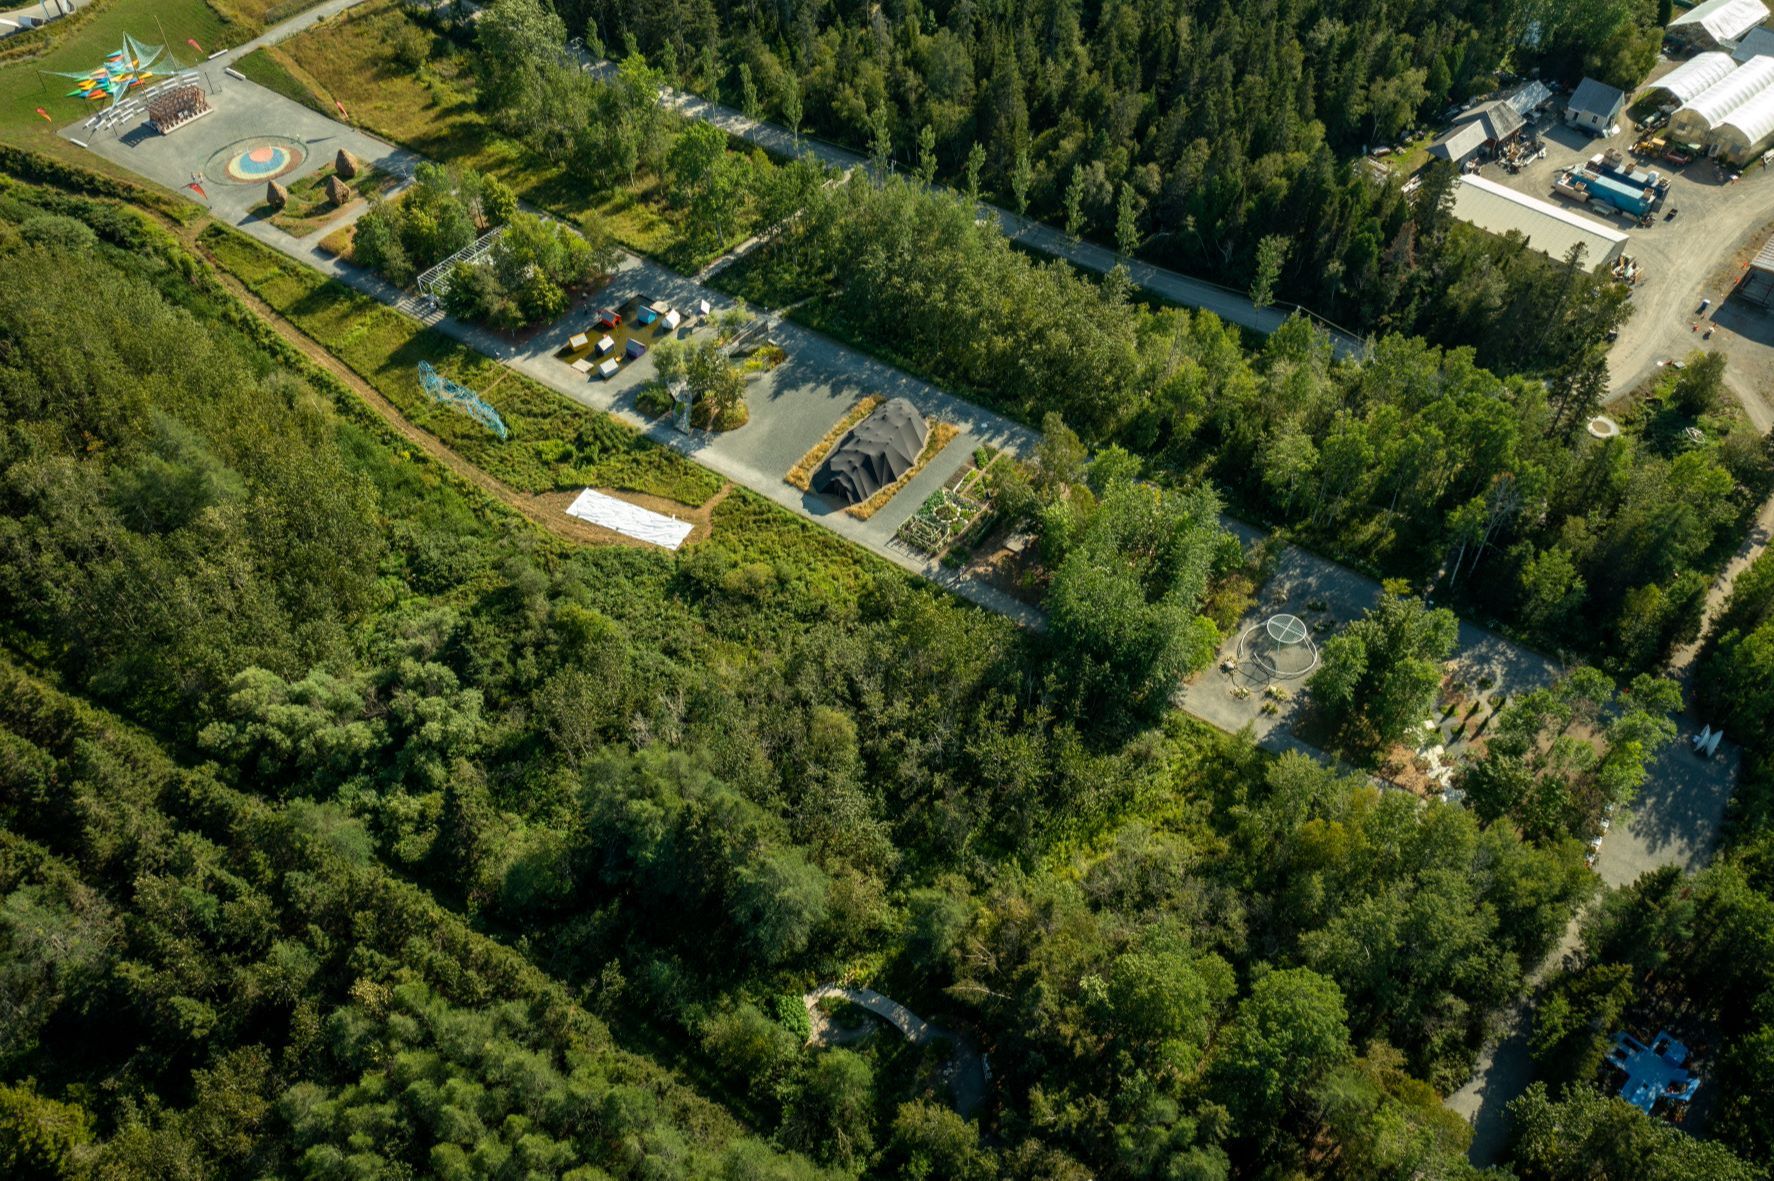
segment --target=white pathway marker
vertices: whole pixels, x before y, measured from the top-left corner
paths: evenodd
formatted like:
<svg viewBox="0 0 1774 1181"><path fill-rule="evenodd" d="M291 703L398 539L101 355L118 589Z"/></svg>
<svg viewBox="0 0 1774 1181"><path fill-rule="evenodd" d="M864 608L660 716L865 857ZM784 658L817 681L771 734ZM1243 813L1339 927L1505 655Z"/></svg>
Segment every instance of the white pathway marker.
<svg viewBox="0 0 1774 1181"><path fill-rule="evenodd" d="M622 534L672 550L679 548L693 529L693 523L655 512L588 488L582 491L566 510L568 514Z"/></svg>

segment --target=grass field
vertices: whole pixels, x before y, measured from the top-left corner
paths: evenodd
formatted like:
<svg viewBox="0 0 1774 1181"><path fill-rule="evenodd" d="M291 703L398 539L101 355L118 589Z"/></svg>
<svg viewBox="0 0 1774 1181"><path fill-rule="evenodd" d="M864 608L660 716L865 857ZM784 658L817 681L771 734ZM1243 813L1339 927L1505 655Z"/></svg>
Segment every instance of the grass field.
<svg viewBox="0 0 1774 1181"><path fill-rule="evenodd" d="M330 225L351 203L335 208L326 192L325 184L335 173L335 165L330 162L322 168L287 186L288 202L282 210L274 211L268 202L254 211L295 237L304 237ZM352 190L353 201L382 195L399 183L399 176L372 167L361 170L357 178L346 182Z"/></svg>
<svg viewBox="0 0 1774 1181"><path fill-rule="evenodd" d="M125 33L149 44L162 44L182 64L192 64L198 55L187 43L188 37L203 46L206 53L245 40L255 29L226 20L203 0L112 0L87 16L83 13L67 20L67 27L49 26L47 50L33 59L7 62L0 68L0 138L66 159L76 154L89 162L92 158L54 135L55 129L98 109L83 99L64 97L73 84L67 79L43 76L46 72L87 70L99 65L105 54L118 48ZM46 121L36 114L36 108L43 107L54 122Z"/></svg>
<svg viewBox="0 0 1774 1181"><path fill-rule="evenodd" d="M241 57L233 67L256 83L330 117L335 114L332 108L324 105L322 100L303 82L290 71L286 58L273 50L260 49Z"/></svg>
<svg viewBox="0 0 1774 1181"><path fill-rule="evenodd" d="M211 5L234 23L257 29L262 29L286 20L317 4L321 0L209 0Z"/></svg>
<svg viewBox="0 0 1774 1181"><path fill-rule="evenodd" d="M280 45L250 54L237 65L248 77L292 99L331 115L336 101L345 107L352 123L432 159L495 174L528 202L571 222L593 213L605 220L620 243L681 270L694 270L721 251L691 252L679 234L670 209L656 179L643 177L636 186L594 193L559 167L498 133L475 107L471 62L467 51L413 21L395 0L374 0L292 37ZM429 43L429 57L416 72L396 62L391 48L416 31ZM723 249L744 240L752 228L743 220Z"/></svg>
<svg viewBox="0 0 1774 1181"><path fill-rule="evenodd" d="M589 411L492 360L223 226L205 230L202 243L216 261L386 396L403 414L482 470L523 491L538 492L594 485L654 494L699 507L723 485L721 477L646 439L609 417ZM879 559L740 487L714 507L714 536L696 547L702 560L701 574L744 596L759 598L783 592L812 598L834 611L851 610L864 584L894 569ZM425 399L415 371L420 359L428 360L442 373L478 390L506 421L512 437L502 444L468 418Z"/></svg>
<svg viewBox="0 0 1774 1181"><path fill-rule="evenodd" d="M721 479L602 414L584 409L462 344L222 226L210 226L202 235L203 244L221 266L376 388L412 422L431 433L471 463L517 489L534 493L599 486L664 496L693 506L702 504L720 489ZM500 414L511 432L503 443L472 420L425 397L416 374L419 361L429 361L438 372L478 391Z"/></svg>

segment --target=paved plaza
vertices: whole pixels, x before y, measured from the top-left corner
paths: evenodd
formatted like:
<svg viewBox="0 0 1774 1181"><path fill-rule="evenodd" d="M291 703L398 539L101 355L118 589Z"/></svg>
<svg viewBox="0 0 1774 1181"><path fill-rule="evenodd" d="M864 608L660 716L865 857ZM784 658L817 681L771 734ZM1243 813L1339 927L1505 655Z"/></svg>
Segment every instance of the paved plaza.
<svg viewBox="0 0 1774 1181"><path fill-rule="evenodd" d="M91 151L169 189L181 191L222 220L252 231L265 204L267 176L238 179L229 176L228 165L258 147L288 153L300 162L273 178L286 186L330 164L343 147L366 166L376 166L396 175L409 176L421 158L256 85L228 75L220 59L198 67L210 96L211 112L163 136L146 123L95 132L79 122L61 130L63 137L81 142ZM187 187L194 181L202 185L204 196Z"/></svg>

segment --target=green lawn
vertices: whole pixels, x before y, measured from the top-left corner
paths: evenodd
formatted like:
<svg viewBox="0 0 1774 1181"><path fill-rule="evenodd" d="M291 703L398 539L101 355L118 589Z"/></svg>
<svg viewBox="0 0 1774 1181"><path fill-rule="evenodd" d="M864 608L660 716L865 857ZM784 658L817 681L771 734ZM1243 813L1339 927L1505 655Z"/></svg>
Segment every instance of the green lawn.
<svg viewBox="0 0 1774 1181"><path fill-rule="evenodd" d="M591 212L604 219L619 242L682 271L694 271L721 251L692 251L679 235L672 211L656 179L643 177L636 186L595 193L561 169L496 131L475 107L471 55L452 42L414 23L396 0L374 0L305 31L274 48L249 54L237 67L257 82L329 115L335 115L334 101L343 105L354 124L434 160L470 167L500 177L524 200L572 223ZM431 47L424 67L414 72L396 61L390 48L419 28ZM750 224L737 225L727 247L749 237Z"/></svg>
<svg viewBox="0 0 1774 1181"><path fill-rule="evenodd" d="M432 434L476 466L517 489L534 493L596 485L664 496L698 506L718 491L723 481L718 476L647 440L608 416L588 410L450 338L220 225L205 229L202 242L221 265L386 396L406 418ZM429 361L438 372L480 392L505 420L511 436L503 443L468 417L425 398L416 372L421 360Z"/></svg>
<svg viewBox="0 0 1774 1181"><path fill-rule="evenodd" d="M148 44L164 44L178 64L192 65L199 55L186 43L188 38L197 41L207 53L247 39L253 30L225 20L203 0L114 0L98 11L69 18L65 27L51 25L47 31L49 49L33 59L8 61L0 67L0 138L64 158L76 150L54 135L55 129L96 110L98 105L64 95L72 86L71 80L45 76L39 71L83 71L100 64L105 54L120 47L125 32ZM35 113L42 106L54 121L48 123Z"/></svg>
<svg viewBox="0 0 1774 1181"><path fill-rule="evenodd" d="M477 466L514 487L533 492L600 486L644 492L699 506L721 488L722 478L605 416L587 410L490 359L227 228L215 224L204 231L203 244L223 266L382 393L407 417ZM745 489L736 488L713 511L714 535L697 548L704 556L703 577L714 578L734 593L758 599L785 591L835 608L852 602L870 580L891 569L879 559ZM445 375L481 392L506 421L512 437L502 444L473 421L424 398L415 369L423 358Z"/></svg>

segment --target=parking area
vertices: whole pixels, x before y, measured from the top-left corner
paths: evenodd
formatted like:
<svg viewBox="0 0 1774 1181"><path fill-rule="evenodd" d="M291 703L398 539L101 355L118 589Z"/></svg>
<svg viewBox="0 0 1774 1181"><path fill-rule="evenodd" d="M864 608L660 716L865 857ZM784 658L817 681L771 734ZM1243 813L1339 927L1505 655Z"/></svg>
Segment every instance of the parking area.
<svg viewBox="0 0 1774 1181"><path fill-rule="evenodd" d="M1578 211L1630 235L1625 253L1639 263L1642 275L1634 288L1632 313L1609 355L1611 397L1624 395L1654 376L1662 363L1698 348L1724 350L1730 361L1727 378L1751 421L1762 431L1774 426L1774 412L1764 391L1774 389L1774 314L1727 298L1749 258L1774 228L1774 176L1758 163L1740 174L1704 158L1683 166L1649 158L1636 165L1669 178L1669 187L1645 228L1626 216L1588 205ZM1624 114L1614 136L1596 137L1562 123L1562 94L1551 110L1532 123L1546 152L1512 173L1495 161L1481 166L1479 174L1527 194L1556 202L1553 183L1561 171L1581 165L1596 153L1614 149L1632 161L1631 150L1640 133ZM1711 339L1701 338L1707 324L1695 312L1703 298L1713 301L1706 318L1715 325Z"/></svg>

